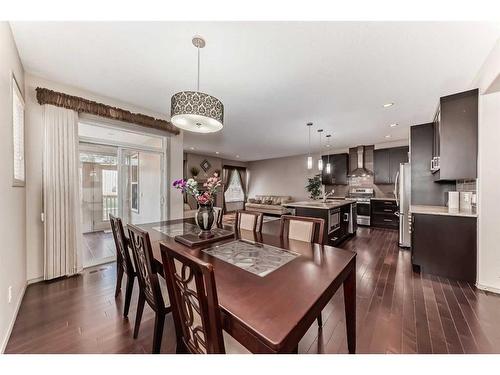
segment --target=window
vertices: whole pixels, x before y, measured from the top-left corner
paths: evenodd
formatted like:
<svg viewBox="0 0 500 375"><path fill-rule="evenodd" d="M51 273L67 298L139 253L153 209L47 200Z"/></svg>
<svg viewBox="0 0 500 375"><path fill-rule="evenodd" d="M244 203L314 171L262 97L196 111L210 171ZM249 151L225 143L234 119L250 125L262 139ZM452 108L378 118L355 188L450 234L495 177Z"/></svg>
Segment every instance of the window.
<svg viewBox="0 0 500 375"><path fill-rule="evenodd" d="M13 186L25 186L25 169L24 146L24 101L21 92L13 75L12 78L12 98L13 138Z"/></svg>
<svg viewBox="0 0 500 375"><path fill-rule="evenodd" d="M131 180L130 178L131 186L131 210L136 213L139 213L139 169L138 171L139 165L139 153L134 154L130 156Z"/></svg>
<svg viewBox="0 0 500 375"><path fill-rule="evenodd" d="M240 202L244 201L244 193L238 170L232 169L234 170L230 171L231 174L229 182L229 186L224 194L225 200L227 202Z"/></svg>

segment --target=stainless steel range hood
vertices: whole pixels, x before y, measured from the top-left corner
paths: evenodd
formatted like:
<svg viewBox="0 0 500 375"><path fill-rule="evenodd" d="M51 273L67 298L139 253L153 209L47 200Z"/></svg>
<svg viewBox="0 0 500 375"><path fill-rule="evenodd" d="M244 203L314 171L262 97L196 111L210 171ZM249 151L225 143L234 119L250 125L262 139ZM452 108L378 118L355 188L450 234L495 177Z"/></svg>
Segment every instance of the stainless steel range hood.
<svg viewBox="0 0 500 375"><path fill-rule="evenodd" d="M359 146L356 148L357 160L357 168L356 168L348 175L351 177L364 177L373 175L373 172L365 168L365 146Z"/></svg>

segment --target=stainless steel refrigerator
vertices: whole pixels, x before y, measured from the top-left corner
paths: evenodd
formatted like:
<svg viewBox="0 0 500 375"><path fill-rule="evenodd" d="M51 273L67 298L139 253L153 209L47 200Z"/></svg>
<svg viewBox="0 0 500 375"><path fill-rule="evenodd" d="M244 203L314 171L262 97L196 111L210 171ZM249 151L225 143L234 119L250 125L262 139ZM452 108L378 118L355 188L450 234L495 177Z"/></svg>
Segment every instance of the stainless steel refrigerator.
<svg viewBox="0 0 500 375"><path fill-rule="evenodd" d="M399 217L399 247L411 247L411 237L409 220L411 219L409 211L410 207L411 179L410 163L401 163L399 172L396 179L394 190L394 192L399 209L398 215Z"/></svg>

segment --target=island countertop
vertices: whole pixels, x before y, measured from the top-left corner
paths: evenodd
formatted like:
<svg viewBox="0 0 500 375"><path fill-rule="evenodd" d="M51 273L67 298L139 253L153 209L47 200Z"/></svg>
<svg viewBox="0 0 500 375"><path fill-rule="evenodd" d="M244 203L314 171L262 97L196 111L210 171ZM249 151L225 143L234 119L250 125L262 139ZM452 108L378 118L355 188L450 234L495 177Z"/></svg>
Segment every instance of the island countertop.
<svg viewBox="0 0 500 375"><path fill-rule="evenodd" d="M285 207L300 208L320 209L327 210L332 209L351 204L357 202L353 200L343 200L339 199L337 200L331 200L324 203L321 201L308 201L292 202L284 204Z"/></svg>

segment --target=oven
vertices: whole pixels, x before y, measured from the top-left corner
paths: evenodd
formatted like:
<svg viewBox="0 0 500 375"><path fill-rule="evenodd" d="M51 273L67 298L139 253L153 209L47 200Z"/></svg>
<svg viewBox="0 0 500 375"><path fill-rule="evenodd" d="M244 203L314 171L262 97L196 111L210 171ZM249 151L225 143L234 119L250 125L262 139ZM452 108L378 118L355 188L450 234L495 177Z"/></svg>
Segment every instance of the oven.
<svg viewBox="0 0 500 375"><path fill-rule="evenodd" d="M339 229L340 229L341 221L341 212L340 208L337 208L329 210L328 219L328 234L330 234L334 232Z"/></svg>
<svg viewBox="0 0 500 375"><path fill-rule="evenodd" d="M357 203L357 223L360 225L364 225L369 226L370 224L370 201L362 201L358 200Z"/></svg>

